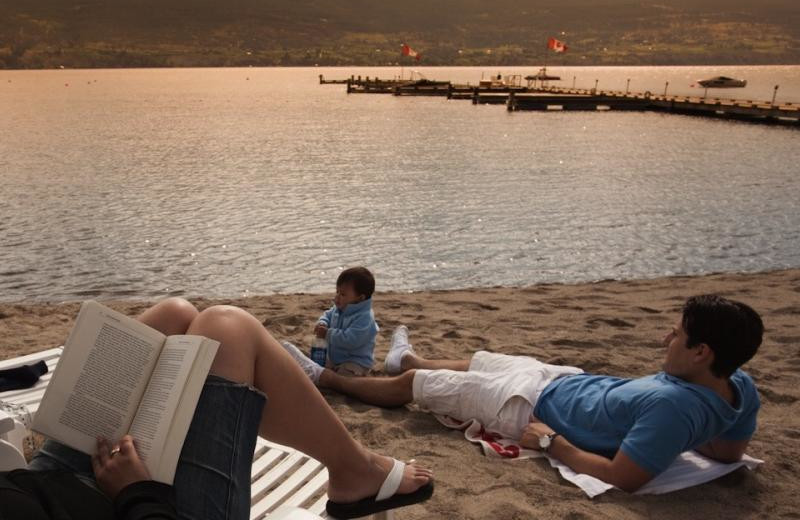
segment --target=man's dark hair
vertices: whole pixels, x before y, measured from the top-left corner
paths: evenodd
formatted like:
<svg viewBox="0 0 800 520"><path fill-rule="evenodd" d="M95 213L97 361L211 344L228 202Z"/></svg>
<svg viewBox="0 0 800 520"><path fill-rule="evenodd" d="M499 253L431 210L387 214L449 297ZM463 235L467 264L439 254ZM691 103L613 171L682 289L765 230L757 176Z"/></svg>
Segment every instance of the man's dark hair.
<svg viewBox="0 0 800 520"><path fill-rule="evenodd" d="M762 321L758 313L746 304L714 295L701 295L691 297L684 303L682 325L688 336L688 347L693 347L701 343L708 345L714 353L714 360L710 367L711 372L718 377L728 377L755 355L761 343L764 329Z"/></svg>
<svg viewBox="0 0 800 520"><path fill-rule="evenodd" d="M340 273L337 279L336 286L338 287L344 284L351 284L357 294L364 295L366 300L372 297L375 287L375 281L371 272L364 267L359 266L346 269Z"/></svg>

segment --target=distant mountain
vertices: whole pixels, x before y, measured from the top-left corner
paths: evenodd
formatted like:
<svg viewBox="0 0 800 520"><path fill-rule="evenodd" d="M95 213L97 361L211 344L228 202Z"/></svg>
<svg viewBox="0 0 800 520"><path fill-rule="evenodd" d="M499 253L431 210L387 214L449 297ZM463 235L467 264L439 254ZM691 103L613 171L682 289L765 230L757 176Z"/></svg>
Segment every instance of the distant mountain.
<svg viewBox="0 0 800 520"><path fill-rule="evenodd" d="M155 66L318 65L385 65L400 62L400 42L406 42L422 53L425 65L536 65L545 59L545 41L550 35L566 41L570 51L547 59L556 64L741 64L800 63L800 0L658 0L405 0L401 2L357 0L0 0L0 68Z"/></svg>

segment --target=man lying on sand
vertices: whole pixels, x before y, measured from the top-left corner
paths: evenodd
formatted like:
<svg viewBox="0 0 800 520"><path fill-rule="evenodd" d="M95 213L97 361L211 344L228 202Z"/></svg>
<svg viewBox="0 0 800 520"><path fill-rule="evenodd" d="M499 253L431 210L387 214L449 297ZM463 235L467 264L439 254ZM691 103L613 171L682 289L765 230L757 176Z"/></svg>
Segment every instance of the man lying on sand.
<svg viewBox="0 0 800 520"><path fill-rule="evenodd" d="M685 302L681 319L663 339L666 350L662 373L635 379L585 374L580 368L545 364L532 358L477 351L470 360L429 360L415 354L408 340L408 331L403 325L395 331L384 368L390 374L400 374L389 378L346 378L317 365L288 343L284 345L316 384L378 406L393 407L415 402L428 411L463 421L476 418L486 429L520 441L521 446L546 452L580 473L591 475L632 493L668 467L681 452L693 449L722 463L740 460L756 427L756 418L760 403L752 377L738 368L753 357L762 341L763 325L760 316L748 305L713 295L691 297Z"/></svg>

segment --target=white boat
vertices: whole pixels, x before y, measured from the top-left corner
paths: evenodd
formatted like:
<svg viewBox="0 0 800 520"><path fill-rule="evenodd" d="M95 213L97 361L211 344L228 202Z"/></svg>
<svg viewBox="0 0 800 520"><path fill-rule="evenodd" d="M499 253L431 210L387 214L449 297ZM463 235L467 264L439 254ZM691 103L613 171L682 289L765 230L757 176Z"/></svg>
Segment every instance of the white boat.
<svg viewBox="0 0 800 520"><path fill-rule="evenodd" d="M479 83L479 87L484 89L518 87L521 85L521 76L517 74L502 76L501 74L493 75L486 79L483 73Z"/></svg>
<svg viewBox="0 0 800 520"><path fill-rule="evenodd" d="M697 81L697 84L705 88L741 88L746 86L747 82L746 80L738 79L722 76L718 76Z"/></svg>

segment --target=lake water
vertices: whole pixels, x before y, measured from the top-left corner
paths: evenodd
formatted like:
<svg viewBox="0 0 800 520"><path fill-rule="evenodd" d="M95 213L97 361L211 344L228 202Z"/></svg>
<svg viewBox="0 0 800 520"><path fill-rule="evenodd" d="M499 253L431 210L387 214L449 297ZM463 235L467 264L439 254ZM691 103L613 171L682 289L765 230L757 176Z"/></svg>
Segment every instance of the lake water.
<svg viewBox="0 0 800 520"><path fill-rule="evenodd" d="M329 292L341 268L362 263L375 271L379 290L413 290L637 278L725 271L755 271L800 266L800 130L658 113L507 112L503 106L474 106L468 101L376 95L347 95L343 85L318 85L317 74L340 78L354 74L393 77L399 69L253 69L0 71L0 301L56 301L88 298L149 298L170 294L217 297L294 292ZM747 78L748 88L722 92L739 98L769 100L777 83L779 101L800 101L800 66L777 67L722 67L548 68L570 85L624 90L629 77L632 90L675 93L702 93L688 86L697 79L719 74ZM427 78L477 82L483 73L532 73L536 68L422 68Z"/></svg>

